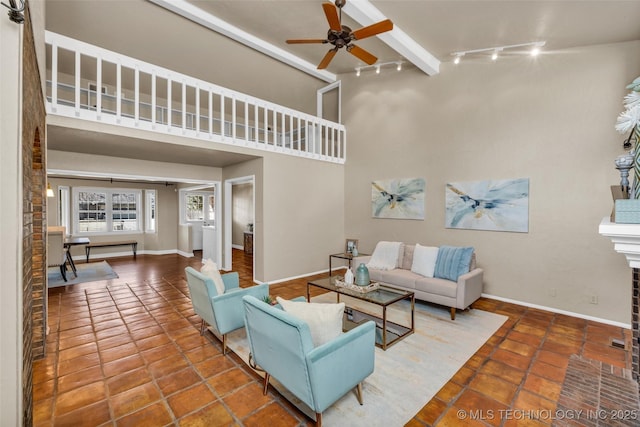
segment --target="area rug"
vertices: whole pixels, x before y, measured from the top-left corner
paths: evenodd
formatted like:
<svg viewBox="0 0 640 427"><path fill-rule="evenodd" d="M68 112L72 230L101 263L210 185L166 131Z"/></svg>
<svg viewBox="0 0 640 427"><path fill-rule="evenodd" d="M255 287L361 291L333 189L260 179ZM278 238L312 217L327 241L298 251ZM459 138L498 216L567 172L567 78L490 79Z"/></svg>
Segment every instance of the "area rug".
<svg viewBox="0 0 640 427"><path fill-rule="evenodd" d="M77 274L77 278L69 267L66 271L67 281L64 281L59 267L52 267L47 270L48 279L48 288L54 287L70 285L88 282L106 280L118 278L118 275L114 272L112 268L105 260L101 262L97 262L80 264L76 264Z"/></svg>
<svg viewBox="0 0 640 427"><path fill-rule="evenodd" d="M323 413L323 426L394 426L406 424L493 334L508 318L504 316L475 309L457 313L455 321L450 320L449 308L416 302L415 309L415 332L384 351L376 346L374 373L365 380L363 386L364 405L360 406L354 392L348 393ZM248 364L248 343L244 328L227 335L228 346ZM401 324L410 324L410 302L403 301L389 307L387 311L388 319ZM288 400L314 420L314 412L291 394L272 378L270 383ZM340 297L347 305L365 311L376 307L348 297ZM313 298L313 302L335 302L335 294L326 294Z"/></svg>

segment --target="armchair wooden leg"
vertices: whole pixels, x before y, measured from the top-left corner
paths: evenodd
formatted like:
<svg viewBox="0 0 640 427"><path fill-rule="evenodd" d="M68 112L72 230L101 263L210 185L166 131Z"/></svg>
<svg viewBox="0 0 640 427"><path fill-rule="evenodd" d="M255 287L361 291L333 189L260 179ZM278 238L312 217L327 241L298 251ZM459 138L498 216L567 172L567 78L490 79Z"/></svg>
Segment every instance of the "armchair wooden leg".
<svg viewBox="0 0 640 427"><path fill-rule="evenodd" d="M318 427L322 427L322 414L316 412L316 426Z"/></svg>
<svg viewBox="0 0 640 427"><path fill-rule="evenodd" d="M202 319L201 322L200 331L200 335L204 335L204 334L206 327L206 323L204 319Z"/></svg>
<svg viewBox="0 0 640 427"><path fill-rule="evenodd" d="M356 388L356 393L358 401L360 405L363 405L362 388L362 383L358 383L357 387Z"/></svg>
<svg viewBox="0 0 640 427"><path fill-rule="evenodd" d="M223 352L223 356L226 355L227 345L227 334L223 334L222 337Z"/></svg>
<svg viewBox="0 0 640 427"><path fill-rule="evenodd" d="M450 310L451 320L455 320L456 313L456 309L455 307L451 307Z"/></svg>
<svg viewBox="0 0 640 427"><path fill-rule="evenodd" d="M270 376L271 375L265 372L265 374L263 386L263 395L266 395L267 393Z"/></svg>

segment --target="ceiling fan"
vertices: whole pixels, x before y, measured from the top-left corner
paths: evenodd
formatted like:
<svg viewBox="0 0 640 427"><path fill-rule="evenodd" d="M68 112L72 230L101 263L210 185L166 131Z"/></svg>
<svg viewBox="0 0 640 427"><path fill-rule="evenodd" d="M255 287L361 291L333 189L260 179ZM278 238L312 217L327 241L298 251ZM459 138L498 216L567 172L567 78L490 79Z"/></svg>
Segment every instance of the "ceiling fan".
<svg viewBox="0 0 640 427"><path fill-rule="evenodd" d="M335 0L335 5L328 2L322 4L325 15L329 24L329 28L326 39L295 39L285 40L289 44L307 44L316 43L323 44L330 43L335 47L328 51L317 67L319 69L325 69L329 64L339 49L345 47L347 51L369 65L374 64L378 58L364 49L353 44L352 41L359 40L392 30L394 25L391 20L387 19L371 25L353 31L345 25L341 25L341 17L342 7L346 4L346 0Z"/></svg>

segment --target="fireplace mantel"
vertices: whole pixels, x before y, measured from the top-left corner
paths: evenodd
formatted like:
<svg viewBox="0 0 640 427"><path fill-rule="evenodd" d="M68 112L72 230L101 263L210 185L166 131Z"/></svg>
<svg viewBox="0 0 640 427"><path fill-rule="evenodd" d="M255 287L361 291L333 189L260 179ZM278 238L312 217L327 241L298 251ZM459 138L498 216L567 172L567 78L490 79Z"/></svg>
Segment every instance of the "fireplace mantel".
<svg viewBox="0 0 640 427"><path fill-rule="evenodd" d="M599 233L604 236L610 238L614 245L614 250L619 253L624 254L631 268L640 268L640 224L629 224L615 223L611 222L609 218L605 216L599 226Z"/></svg>

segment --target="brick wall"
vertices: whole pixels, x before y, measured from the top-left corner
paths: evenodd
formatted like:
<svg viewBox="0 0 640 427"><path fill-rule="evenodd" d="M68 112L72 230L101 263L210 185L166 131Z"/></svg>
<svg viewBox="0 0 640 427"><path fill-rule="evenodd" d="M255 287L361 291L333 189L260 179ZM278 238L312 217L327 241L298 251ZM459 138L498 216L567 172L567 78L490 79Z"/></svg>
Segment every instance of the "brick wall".
<svg viewBox="0 0 640 427"><path fill-rule="evenodd" d="M46 146L45 135L45 108L28 5L25 11L23 50L23 92L22 129L23 179L22 185L23 199L23 269L22 275L23 287L23 425L28 426L33 425L32 378L32 360L45 356L47 291L46 284Z"/></svg>

